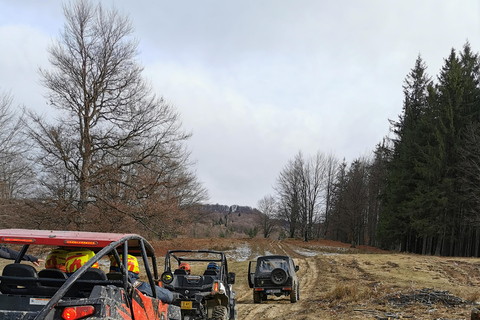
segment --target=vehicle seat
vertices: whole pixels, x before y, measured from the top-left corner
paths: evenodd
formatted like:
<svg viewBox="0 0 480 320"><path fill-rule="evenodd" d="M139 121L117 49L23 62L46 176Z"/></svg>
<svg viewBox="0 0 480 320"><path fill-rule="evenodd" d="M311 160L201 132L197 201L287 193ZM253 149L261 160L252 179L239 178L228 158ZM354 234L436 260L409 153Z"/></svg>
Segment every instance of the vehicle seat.
<svg viewBox="0 0 480 320"><path fill-rule="evenodd" d="M68 292L66 295L69 296L74 296L87 297L90 293L92 291L93 287L97 285L103 281L108 282L107 276L103 270L94 268L89 268L84 274L77 279L77 281Z"/></svg>
<svg viewBox="0 0 480 320"><path fill-rule="evenodd" d="M209 270L205 270L204 275L203 286L212 284L214 280L218 279L219 275L219 271L212 269L207 269Z"/></svg>
<svg viewBox="0 0 480 320"><path fill-rule="evenodd" d="M205 269L204 275L214 276L218 276L219 274L217 270L211 269L207 269L206 271Z"/></svg>
<svg viewBox="0 0 480 320"><path fill-rule="evenodd" d="M52 279L61 279L66 280L68 277L65 272L62 271L58 269L44 269L38 272L38 276L40 279L40 283L45 286L60 287L62 286L65 281L55 280L49 280ZM50 278L48 279L43 279L45 278Z"/></svg>
<svg viewBox="0 0 480 320"><path fill-rule="evenodd" d="M107 276L103 270L95 268L90 268L77 280L101 280L106 281L108 280Z"/></svg>
<svg viewBox="0 0 480 320"><path fill-rule="evenodd" d="M186 270L182 269L177 269L174 271L174 275L187 275L187 274Z"/></svg>
<svg viewBox="0 0 480 320"><path fill-rule="evenodd" d="M123 274L120 272L110 272L106 274L108 280L123 280Z"/></svg>
<svg viewBox="0 0 480 320"><path fill-rule="evenodd" d="M0 291L5 294L25 295L46 296L51 296L59 289L55 287L45 287L40 284L39 278L36 269L30 265L18 263L14 263L5 266L3 270L0 286ZM17 279L13 279L8 277L16 277ZM19 278L25 278L23 279L18 279Z"/></svg>

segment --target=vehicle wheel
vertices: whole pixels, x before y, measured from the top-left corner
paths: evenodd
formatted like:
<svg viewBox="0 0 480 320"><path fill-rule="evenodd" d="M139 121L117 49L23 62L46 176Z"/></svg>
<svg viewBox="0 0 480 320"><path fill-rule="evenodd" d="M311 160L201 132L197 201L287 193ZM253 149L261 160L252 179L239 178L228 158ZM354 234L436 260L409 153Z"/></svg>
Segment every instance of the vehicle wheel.
<svg viewBox="0 0 480 320"><path fill-rule="evenodd" d="M228 320L228 311L226 307L224 306L218 305L220 306L215 306L213 309L212 316L211 320Z"/></svg>
<svg viewBox="0 0 480 320"><path fill-rule="evenodd" d="M293 303L297 302L298 298L298 288L295 284L292 288L292 291L290 293L290 299L291 303Z"/></svg>
<svg viewBox="0 0 480 320"><path fill-rule="evenodd" d="M300 292L299 283L297 286L297 301L301 300L300 299Z"/></svg>
<svg viewBox="0 0 480 320"><path fill-rule="evenodd" d="M253 294L253 300L255 304L261 303L262 302L262 298L260 292L254 291Z"/></svg>
<svg viewBox="0 0 480 320"><path fill-rule="evenodd" d="M231 320L238 320L237 310L235 308L233 315L234 316L229 319Z"/></svg>
<svg viewBox="0 0 480 320"><path fill-rule="evenodd" d="M287 278L287 275L286 271L280 268L275 268L271 273L271 281L276 285L280 285L286 282Z"/></svg>

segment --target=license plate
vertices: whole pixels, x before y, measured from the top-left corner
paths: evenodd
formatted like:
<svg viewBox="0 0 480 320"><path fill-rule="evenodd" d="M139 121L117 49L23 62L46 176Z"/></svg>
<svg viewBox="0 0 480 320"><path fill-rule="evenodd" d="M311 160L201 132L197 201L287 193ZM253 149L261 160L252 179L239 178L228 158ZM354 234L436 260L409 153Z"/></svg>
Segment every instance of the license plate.
<svg viewBox="0 0 480 320"><path fill-rule="evenodd" d="M268 293L279 293L282 291L279 289L270 289L265 291Z"/></svg>
<svg viewBox="0 0 480 320"><path fill-rule="evenodd" d="M192 309L192 301L181 301L181 309L188 309L188 310Z"/></svg>

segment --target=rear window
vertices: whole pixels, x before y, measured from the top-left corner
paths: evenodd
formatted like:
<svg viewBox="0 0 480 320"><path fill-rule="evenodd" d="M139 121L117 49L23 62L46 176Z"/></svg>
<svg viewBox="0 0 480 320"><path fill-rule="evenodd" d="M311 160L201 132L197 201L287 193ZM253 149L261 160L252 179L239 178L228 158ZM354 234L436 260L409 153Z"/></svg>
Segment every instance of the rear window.
<svg viewBox="0 0 480 320"><path fill-rule="evenodd" d="M257 270L260 272L270 272L277 268L280 268L286 271L288 270L288 263L286 260L282 259L263 259L257 263Z"/></svg>

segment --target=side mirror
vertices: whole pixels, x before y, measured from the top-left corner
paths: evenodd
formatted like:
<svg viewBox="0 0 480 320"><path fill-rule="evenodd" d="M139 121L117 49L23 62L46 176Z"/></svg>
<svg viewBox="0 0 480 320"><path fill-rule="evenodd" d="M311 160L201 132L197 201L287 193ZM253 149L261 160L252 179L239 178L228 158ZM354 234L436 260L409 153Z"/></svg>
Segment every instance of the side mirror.
<svg viewBox="0 0 480 320"><path fill-rule="evenodd" d="M161 275L161 279L162 283L167 284L168 284L172 283L174 278L172 272L168 271L166 271Z"/></svg>
<svg viewBox="0 0 480 320"><path fill-rule="evenodd" d="M228 284L235 284L235 275L236 277L235 273L231 272L229 274L228 272L227 283Z"/></svg>
<svg viewBox="0 0 480 320"><path fill-rule="evenodd" d="M298 272L299 270L299 266L297 266L299 265L295 266L295 271Z"/></svg>

